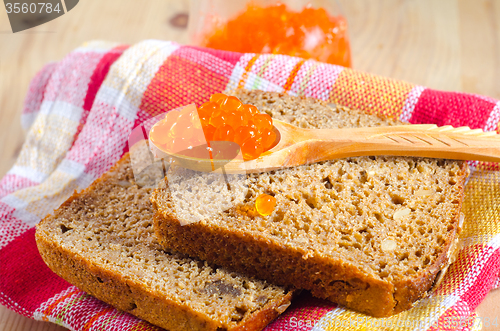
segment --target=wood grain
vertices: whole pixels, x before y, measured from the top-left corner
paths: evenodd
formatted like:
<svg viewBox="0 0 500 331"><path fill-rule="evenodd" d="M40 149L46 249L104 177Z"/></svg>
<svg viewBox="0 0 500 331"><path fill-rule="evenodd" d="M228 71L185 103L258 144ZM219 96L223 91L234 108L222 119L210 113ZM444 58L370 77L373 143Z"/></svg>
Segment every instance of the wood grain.
<svg viewBox="0 0 500 331"><path fill-rule="evenodd" d="M339 0L349 23L354 68L430 87L436 89L458 91L481 94L500 99L500 16L500 0ZM24 136L20 124L20 115L30 79L48 62L60 60L70 51L88 40L99 39L122 42L131 44L149 38L174 40L183 43L188 43L186 30L169 25L171 19L188 9L188 0L102 0L80 1L72 11L50 22L23 32L12 34L5 10L0 10L0 176L4 175L13 164L24 140ZM55 331L63 328L49 323L32 321L0 306L0 330L14 330ZM480 316L493 320L500 312L500 291L493 291L477 310ZM495 330L499 328L491 325L483 330Z"/></svg>

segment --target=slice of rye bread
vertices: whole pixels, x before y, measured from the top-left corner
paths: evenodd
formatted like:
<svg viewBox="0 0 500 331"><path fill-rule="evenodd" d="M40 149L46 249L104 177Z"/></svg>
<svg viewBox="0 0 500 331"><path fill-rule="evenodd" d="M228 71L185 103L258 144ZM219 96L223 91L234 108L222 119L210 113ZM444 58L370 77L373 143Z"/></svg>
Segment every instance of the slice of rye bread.
<svg viewBox="0 0 500 331"><path fill-rule="evenodd" d="M388 316L410 308L415 301L423 297L433 284L439 272L449 261L460 225L460 211L468 168L466 162L440 159L383 156L341 159L247 176L248 193L243 201L211 218L183 226L185 215L176 212L171 193L165 186L157 188L152 195L153 206L159 211L155 216L155 231L162 245L167 249L203 259L280 284L290 285L309 290L317 297L324 298L361 312L377 317ZM321 101L258 91L237 91L236 95L245 103L253 104L274 118L305 128L334 128L393 125L402 123L378 116L331 105ZM260 216L255 210L255 199L263 193L275 196L277 204L270 216ZM193 196L191 181L186 179L176 190L176 196ZM203 203L208 183L199 181L196 185L199 198L191 200L192 204Z"/></svg>
<svg viewBox="0 0 500 331"><path fill-rule="evenodd" d="M154 236L152 221L154 212L150 200L152 188L142 187L136 183L128 152L116 165L84 191L76 193L37 225L36 240L42 258L53 271L72 284L101 300L156 325L172 331L213 330L260 330L289 306L293 291L196 260L163 251Z"/></svg>

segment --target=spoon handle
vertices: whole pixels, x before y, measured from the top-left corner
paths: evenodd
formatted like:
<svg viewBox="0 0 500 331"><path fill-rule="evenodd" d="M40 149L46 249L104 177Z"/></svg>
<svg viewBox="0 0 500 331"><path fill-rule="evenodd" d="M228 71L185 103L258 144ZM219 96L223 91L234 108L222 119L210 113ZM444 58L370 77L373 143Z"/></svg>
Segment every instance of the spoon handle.
<svg viewBox="0 0 500 331"><path fill-rule="evenodd" d="M471 130L467 127L454 128L450 126L439 127L432 124L425 124L421 125L404 125L385 127L351 128L347 129L319 130L306 130L305 135L308 139L303 142L308 150L305 163L309 163L344 157L370 155L418 156L425 157L500 162L500 136L492 132L485 132L480 129Z"/></svg>

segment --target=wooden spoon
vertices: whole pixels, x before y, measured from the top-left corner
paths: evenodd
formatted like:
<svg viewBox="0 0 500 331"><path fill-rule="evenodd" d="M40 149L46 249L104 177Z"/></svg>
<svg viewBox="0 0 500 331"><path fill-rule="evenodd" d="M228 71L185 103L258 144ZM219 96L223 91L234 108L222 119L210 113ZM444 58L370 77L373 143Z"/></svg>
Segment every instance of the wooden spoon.
<svg viewBox="0 0 500 331"><path fill-rule="evenodd" d="M432 124L333 129L302 129L273 118L274 127L277 137L273 147L254 160L244 161L238 147L235 143L223 142L211 142L211 146L219 143L217 150L232 149L231 157L213 158L187 156L183 153L169 154L156 146L150 140L150 146L155 157L164 157L168 155L185 168L206 172L245 173L261 172L346 157L383 155L423 157L500 162L500 136L492 132L484 132L480 129L472 130L467 127L454 128L450 126L439 127ZM199 146L200 150L207 146Z"/></svg>

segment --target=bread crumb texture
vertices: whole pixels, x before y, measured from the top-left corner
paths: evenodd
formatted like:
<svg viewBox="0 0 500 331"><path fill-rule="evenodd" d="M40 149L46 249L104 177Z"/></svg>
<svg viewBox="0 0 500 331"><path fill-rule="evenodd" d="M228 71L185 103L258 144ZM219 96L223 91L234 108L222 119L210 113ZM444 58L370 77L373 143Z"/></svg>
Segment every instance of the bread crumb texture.
<svg viewBox="0 0 500 331"><path fill-rule="evenodd" d="M158 187L164 187L168 186L170 194L170 209L175 210L182 225L184 225L214 218L221 213L243 202L248 191L248 182L245 175L235 174L224 174L199 172L176 166L172 164L166 174L166 180L159 182Z"/></svg>
<svg viewBox="0 0 500 331"><path fill-rule="evenodd" d="M387 316L408 308L431 287L437 273L447 258L447 252L458 231L458 222L463 193L463 185L468 172L465 162L440 159L380 156L340 159L247 176L244 200L201 222L184 227L176 226L186 216L178 213L173 203L171 192L167 186L160 187L152 194L152 201L159 212L155 224L160 241L168 249L196 256L265 278L280 284L293 285L311 290L314 295L331 300L375 316ZM309 99L303 99L276 93L253 91L241 91L236 94L245 103L253 104L274 118L305 128L332 128L393 125L403 123ZM255 211L255 200L261 193L276 197L276 206L270 216L262 216ZM206 201L207 182L197 182L197 195L189 200L195 210ZM194 189L187 179L182 187L176 187L175 195Z"/></svg>
<svg viewBox="0 0 500 331"><path fill-rule="evenodd" d="M291 292L284 288L214 266L199 260L194 260L184 256L166 253L159 245L154 235L152 223L154 211L149 199L152 188L136 184L129 157L125 156L117 165L85 191L69 199L52 215L43 220L37 227L37 241L42 257L54 271L73 284L120 309L131 313L169 330L231 330L244 326L250 330L258 330L284 310L290 303Z"/></svg>

